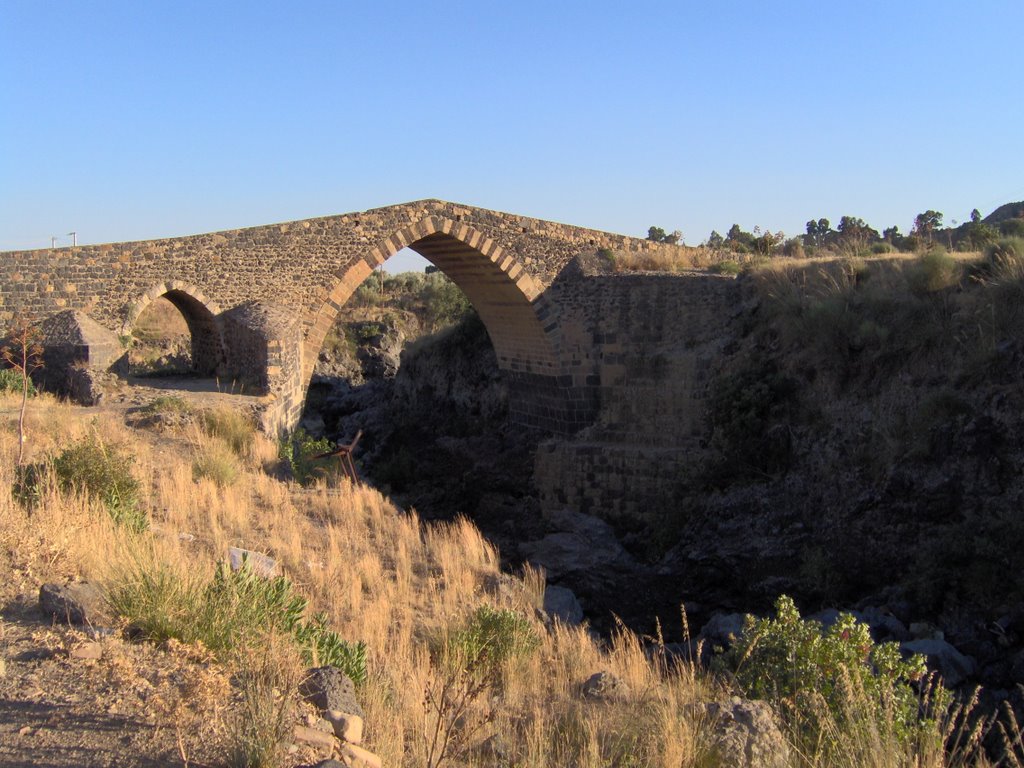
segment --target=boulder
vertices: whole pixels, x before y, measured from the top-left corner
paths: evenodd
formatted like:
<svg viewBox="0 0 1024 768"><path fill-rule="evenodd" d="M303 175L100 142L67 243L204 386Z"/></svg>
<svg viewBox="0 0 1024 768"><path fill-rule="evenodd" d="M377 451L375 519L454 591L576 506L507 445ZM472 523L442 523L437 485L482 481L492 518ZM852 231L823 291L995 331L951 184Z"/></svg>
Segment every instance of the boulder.
<svg viewBox="0 0 1024 768"><path fill-rule="evenodd" d="M43 584L40 588L39 600L41 610L47 615L64 622L74 624L95 624L104 622L107 618L105 600L99 587L90 582L78 582L61 585L53 583Z"/></svg>
<svg viewBox="0 0 1024 768"><path fill-rule="evenodd" d="M548 615L569 625L577 625L581 623L584 617L583 610L575 594L568 588L557 586L547 586L545 590L543 609Z"/></svg>
<svg viewBox="0 0 1024 768"><path fill-rule="evenodd" d="M789 765L790 750L776 715L768 703L733 697L727 701L715 702L705 705L711 724L714 749L720 764L732 768L783 768Z"/></svg>
<svg viewBox="0 0 1024 768"><path fill-rule="evenodd" d="M920 639L902 643L901 650L908 654L920 654L926 656L930 667L937 670L942 677L945 684L950 687L956 687L975 674L976 666L974 659L964 655L944 639Z"/></svg>
<svg viewBox="0 0 1024 768"><path fill-rule="evenodd" d="M331 724L333 731L338 738L346 742L354 744L361 744L363 735L364 723L363 718L357 715L335 710L328 710L325 714L325 719Z"/></svg>
<svg viewBox="0 0 1024 768"><path fill-rule="evenodd" d="M708 646L727 648L743 633L745 614L739 613L714 613L701 629L699 635Z"/></svg>
<svg viewBox="0 0 1024 768"><path fill-rule="evenodd" d="M278 573L278 565L274 559L264 554L236 547L229 547L228 551L230 567L234 571L238 571L247 563L254 574L269 579L276 577Z"/></svg>
<svg viewBox="0 0 1024 768"><path fill-rule="evenodd" d="M364 717L364 713L355 696L355 687L353 681L332 665L309 669L299 686L299 692L306 700L323 712L332 710Z"/></svg>
<svg viewBox="0 0 1024 768"><path fill-rule="evenodd" d="M622 680L612 673L605 671L600 671L590 676L581 686L581 693L585 698L598 699L607 699L620 697L628 693L628 688Z"/></svg>
<svg viewBox="0 0 1024 768"><path fill-rule="evenodd" d="M610 569L622 571L636 569L636 563L620 543L609 524L591 515L564 510L548 515L549 522L555 531L539 540L520 544L519 549L521 555L536 565L543 567L550 578L557 580L570 573L600 573Z"/></svg>

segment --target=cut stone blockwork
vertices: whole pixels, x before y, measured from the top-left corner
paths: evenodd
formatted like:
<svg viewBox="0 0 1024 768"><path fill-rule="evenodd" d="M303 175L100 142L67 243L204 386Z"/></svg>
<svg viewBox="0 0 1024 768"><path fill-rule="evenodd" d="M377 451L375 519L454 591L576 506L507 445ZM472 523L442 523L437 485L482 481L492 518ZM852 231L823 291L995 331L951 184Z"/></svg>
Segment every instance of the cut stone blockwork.
<svg viewBox="0 0 1024 768"><path fill-rule="evenodd" d="M199 373L256 382L267 398L265 426L277 430L296 425L320 347L340 308L372 270L406 246L432 261L465 292L487 328L502 370L510 378L513 416L520 423L569 434L592 421L596 413L593 349L584 349L575 337L568 345L562 332L558 299L549 289L568 264L604 249L620 252L679 252L679 247L437 200L425 200L356 213L171 239L0 253L0 324L19 313L37 321L71 309L83 314L112 334L126 335L148 303L163 295L182 312L192 334L194 366Z"/></svg>

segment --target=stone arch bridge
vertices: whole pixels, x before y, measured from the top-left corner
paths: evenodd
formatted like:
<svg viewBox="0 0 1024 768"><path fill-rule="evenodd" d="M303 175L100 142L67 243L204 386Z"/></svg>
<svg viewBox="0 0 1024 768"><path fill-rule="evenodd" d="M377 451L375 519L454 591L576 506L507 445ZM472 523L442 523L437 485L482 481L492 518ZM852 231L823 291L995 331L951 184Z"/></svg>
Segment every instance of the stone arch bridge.
<svg viewBox="0 0 1024 768"><path fill-rule="evenodd" d="M264 396L263 425L269 432L288 430L298 422L319 349L339 310L373 269L405 246L415 250L437 266L464 291L484 322L509 385L512 419L559 434L572 434L595 419L609 363L615 364L614 334L599 329L603 298L593 292L575 291L568 275L606 248L612 252L679 251L675 246L437 200L427 200L349 214L169 239L0 253L0 312L6 324L15 314L44 324L49 368L105 370L124 354L120 342L149 303L163 295L181 311L191 331L196 371L246 382Z"/></svg>

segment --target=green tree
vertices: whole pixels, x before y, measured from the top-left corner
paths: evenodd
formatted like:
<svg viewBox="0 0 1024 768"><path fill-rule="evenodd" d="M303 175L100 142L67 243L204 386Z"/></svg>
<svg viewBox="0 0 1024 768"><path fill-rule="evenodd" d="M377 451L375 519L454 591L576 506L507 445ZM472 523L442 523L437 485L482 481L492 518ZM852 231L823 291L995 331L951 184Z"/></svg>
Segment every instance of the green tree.
<svg viewBox="0 0 1024 768"><path fill-rule="evenodd" d="M713 230L709 236L707 242L708 247L715 249L721 248L725 242L724 239L717 231Z"/></svg>
<svg viewBox="0 0 1024 768"><path fill-rule="evenodd" d="M655 242L664 242L666 235L666 231L662 228L653 226L649 228L646 239Z"/></svg>
<svg viewBox="0 0 1024 768"><path fill-rule="evenodd" d="M922 213L918 214L915 218L913 233L929 241L931 241L936 230L941 227L943 216L941 212L930 209Z"/></svg>
<svg viewBox="0 0 1024 768"><path fill-rule="evenodd" d="M982 218L979 210L976 208L971 211L970 217L970 221L975 224L980 223Z"/></svg>
<svg viewBox="0 0 1024 768"><path fill-rule="evenodd" d="M825 244L831 232L831 226L828 218L821 218L816 221L812 219L806 223L807 243L814 246L819 247Z"/></svg>

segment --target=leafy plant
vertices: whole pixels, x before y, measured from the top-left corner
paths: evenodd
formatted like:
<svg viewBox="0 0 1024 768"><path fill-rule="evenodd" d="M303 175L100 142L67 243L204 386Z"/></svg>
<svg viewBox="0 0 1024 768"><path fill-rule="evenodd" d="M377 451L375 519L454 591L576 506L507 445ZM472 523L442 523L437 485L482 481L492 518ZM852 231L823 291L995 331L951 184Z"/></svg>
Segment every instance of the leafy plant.
<svg viewBox="0 0 1024 768"><path fill-rule="evenodd" d="M24 376L17 370L13 368L4 368L0 370L0 392L5 393L21 393L26 384ZM27 389L29 397L37 395L37 391L30 377L27 382Z"/></svg>
<svg viewBox="0 0 1024 768"><path fill-rule="evenodd" d="M102 502L115 522L137 532L148 529L148 519L140 504L140 484L131 471L135 459L124 448L104 445L98 437L92 435L68 447L52 461L52 470L61 489L66 492L83 493Z"/></svg>
<svg viewBox="0 0 1024 768"><path fill-rule="evenodd" d="M852 728L850 702L856 700L869 705L869 715L899 741L905 743L915 740L934 724L921 713L919 695L914 685L926 676L925 660L920 654L903 661L897 643L874 644L866 624L858 623L850 614L842 614L826 631L818 621L802 619L792 599L782 594L776 601L776 617L763 619L747 616L743 632L729 653L720 658L719 665L730 671L738 687L747 695L772 701L796 729L799 740L814 744L830 736L822 726L825 720ZM943 711L949 699L937 692L932 704L934 712Z"/></svg>
<svg viewBox="0 0 1024 768"><path fill-rule="evenodd" d="M326 614L317 614L306 620L308 601L293 591L292 583L284 576L266 578L256 573L247 561L237 571L222 563L207 582L192 580L164 564L138 562L131 565L110 591L109 600L114 609L137 627L148 639L159 642L172 638L188 643L199 642L223 659L255 638L276 632L291 638L307 663L336 666L357 684L366 680L366 649L363 643L348 643L328 627Z"/></svg>
<svg viewBox="0 0 1024 768"><path fill-rule="evenodd" d="M482 605L476 610L463 625L436 638L432 648L432 656L439 676L428 685L424 693L426 766L436 768L465 749L469 739L492 719L494 712L489 707L479 708L477 703L485 700L489 692L501 684L503 669L507 663L530 654L539 646L539 639L527 619L514 611Z"/></svg>
<svg viewBox="0 0 1024 768"><path fill-rule="evenodd" d="M333 446L327 438L315 439L304 430L300 428L289 436L282 439L279 443L278 455L287 465L296 481L303 485L308 484L318 478L326 477L330 470L330 458L315 459L314 457L332 450Z"/></svg>

